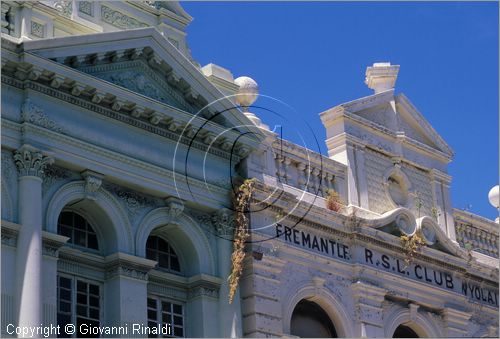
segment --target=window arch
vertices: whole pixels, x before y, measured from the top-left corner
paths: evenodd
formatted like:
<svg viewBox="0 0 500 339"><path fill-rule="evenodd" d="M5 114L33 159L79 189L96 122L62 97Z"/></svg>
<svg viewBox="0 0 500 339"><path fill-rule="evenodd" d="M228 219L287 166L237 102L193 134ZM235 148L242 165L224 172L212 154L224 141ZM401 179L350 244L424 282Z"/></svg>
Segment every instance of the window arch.
<svg viewBox="0 0 500 339"><path fill-rule="evenodd" d="M305 300L301 300L296 306L292 314L291 320L290 333L295 336L306 338L333 338L337 337L337 332L331 320L325 311L317 304L311 301Z"/></svg>
<svg viewBox="0 0 500 339"><path fill-rule="evenodd" d="M152 235L154 236L149 236L146 245L146 258L158 262L157 266L158 268L170 271L177 273L181 273L179 258L169 242L161 237Z"/></svg>
<svg viewBox="0 0 500 339"><path fill-rule="evenodd" d="M79 214L72 211L64 211L59 215L58 222L58 234L69 237L68 243L81 247L95 250L99 250L99 245L97 235L94 228L92 226L84 217Z"/></svg>

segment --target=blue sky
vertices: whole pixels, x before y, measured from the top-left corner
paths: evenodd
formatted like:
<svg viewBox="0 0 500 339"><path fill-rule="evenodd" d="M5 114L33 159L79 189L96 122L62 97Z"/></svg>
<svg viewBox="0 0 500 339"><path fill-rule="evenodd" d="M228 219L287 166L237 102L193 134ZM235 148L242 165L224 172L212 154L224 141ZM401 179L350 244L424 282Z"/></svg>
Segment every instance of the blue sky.
<svg viewBox="0 0 500 339"><path fill-rule="evenodd" d="M286 118L288 129L300 130L309 148L317 150L312 134L317 137L321 152L326 154L325 133L318 114L331 107L373 93L363 84L365 68L374 62L387 61L401 66L395 92L403 92L415 105L454 150L456 155L448 171L452 176L452 205L494 219L498 212L488 203L487 194L492 186L498 183L498 101L498 3L448 3L342 3L338 2L320 3L248 3L234 2L212 3L184 2L183 6L194 19L188 30L188 40L194 58L202 65L212 62L229 69L235 77L246 75L255 79L259 84L261 93L281 100L292 108L264 98L257 101L256 105L270 107ZM261 113L262 120L272 126L274 117ZM298 142L297 133L290 133L289 139Z"/></svg>

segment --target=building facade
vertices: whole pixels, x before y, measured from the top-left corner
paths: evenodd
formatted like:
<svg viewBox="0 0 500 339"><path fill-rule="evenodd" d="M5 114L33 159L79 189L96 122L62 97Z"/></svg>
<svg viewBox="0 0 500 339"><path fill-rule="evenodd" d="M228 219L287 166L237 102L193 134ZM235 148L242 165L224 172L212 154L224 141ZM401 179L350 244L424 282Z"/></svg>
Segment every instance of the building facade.
<svg viewBox="0 0 500 339"><path fill-rule="evenodd" d="M177 2L40 1L36 2L4 1L2 5L2 229L2 261L1 302L2 336L22 336L22 328L36 329L38 338L52 325L60 325L60 333L50 332L50 336L110 336L129 337L162 336L151 330L168 324L168 334L177 337L273 337L277 336L320 337L487 337L498 336L498 223L451 207L451 178L446 169L454 153L405 95L394 91L399 66L381 62L367 68L365 81L375 94L337 106L319 114L326 130L327 157L281 138L250 111L257 96L257 83L243 76L235 80L230 71L214 64L199 66L186 43L186 28L192 19ZM255 178L248 216L250 231L240 282L233 303L228 303L234 234L238 224L231 196L243 178ZM76 333L63 332L72 323Z"/></svg>

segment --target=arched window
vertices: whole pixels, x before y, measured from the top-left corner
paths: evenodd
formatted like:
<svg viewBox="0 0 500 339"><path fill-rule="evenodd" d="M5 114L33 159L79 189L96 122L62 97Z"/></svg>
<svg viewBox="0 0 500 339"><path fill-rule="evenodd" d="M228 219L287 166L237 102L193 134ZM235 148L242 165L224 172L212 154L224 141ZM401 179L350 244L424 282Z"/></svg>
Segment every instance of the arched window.
<svg viewBox="0 0 500 339"><path fill-rule="evenodd" d="M68 242L74 245L96 250L99 250L97 236L93 228L85 218L78 214L74 212L70 211L64 211L59 215L58 224L58 234L69 237L70 238Z"/></svg>
<svg viewBox="0 0 500 339"><path fill-rule="evenodd" d="M415 331L409 327L404 325L399 325L396 329L393 335L393 338L417 338L419 337Z"/></svg>
<svg viewBox="0 0 500 339"><path fill-rule="evenodd" d="M305 338L333 338L337 337L337 333L333 324L329 317L323 309L315 303L307 300L302 300L296 306L292 314L290 331L292 335Z"/></svg>
<svg viewBox="0 0 500 339"><path fill-rule="evenodd" d="M152 260L158 261L158 267L162 269L176 272L180 272L180 266L178 256L168 242L162 238L157 236L150 236L147 241L146 246L146 258Z"/></svg>

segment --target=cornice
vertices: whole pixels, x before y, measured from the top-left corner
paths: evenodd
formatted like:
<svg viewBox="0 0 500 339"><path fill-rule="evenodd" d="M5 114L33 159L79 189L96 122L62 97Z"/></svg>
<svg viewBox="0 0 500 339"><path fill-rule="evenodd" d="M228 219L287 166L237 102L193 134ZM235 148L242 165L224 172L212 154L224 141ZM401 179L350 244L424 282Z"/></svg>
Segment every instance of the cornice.
<svg viewBox="0 0 500 339"><path fill-rule="evenodd" d="M108 109L147 120L153 125L157 125L174 131L186 126L191 129L186 131L187 137L203 125L203 131L199 138L205 138L205 131L218 135L224 132L224 140L220 139L220 143L236 141L240 135L238 126L251 126L243 121L238 121L235 127L229 128L215 123L220 117L211 120L207 119L215 113L214 109L220 109L223 101L232 106L224 108L230 110L222 115L233 120L233 116L238 116L238 119L245 119L236 107L226 99L216 101L211 108L203 108L209 102L193 89L188 82L179 75L174 74L173 68L154 55L153 48L147 47L138 50L139 55L144 55L159 73L164 70L169 83L182 89L182 93L188 102L198 102L198 108L203 109L205 117L187 112L111 83L64 65L27 52L21 52L22 63L15 60L3 60L3 69L2 80L19 88L24 83L36 83L47 86L78 99L82 99ZM254 141L247 138L238 144L247 144L252 148L257 147L260 138L256 137ZM105 60L116 60L108 53L94 54ZM135 52L126 49L123 53L125 58L132 58ZM208 85L218 92L219 100L221 93L205 78ZM116 67L112 64L106 65L97 65L94 67ZM175 125L172 120L173 118L180 120ZM68 62L73 62L72 56ZM219 143L212 146L219 147ZM8 80L7 75L13 80ZM14 84L14 79L19 82Z"/></svg>
<svg viewBox="0 0 500 339"><path fill-rule="evenodd" d="M339 105L329 109L319 114L322 120L325 125L336 119L346 113L350 113L358 111L386 101L394 99L394 90L390 90L360 98Z"/></svg>
<svg viewBox="0 0 500 339"><path fill-rule="evenodd" d="M400 142L417 151L422 152L430 156L441 160L447 162L451 161L451 157L445 153L438 150L416 140L389 130L385 127L352 113L344 112L340 118L343 117L353 122L370 133L374 133L391 140L394 142ZM374 147L378 149L381 148L376 145L371 145L366 141L357 138L361 144ZM381 149L382 152L394 155L395 154L385 149ZM327 142L333 138L338 138L339 134L333 137L328 139Z"/></svg>
<svg viewBox="0 0 500 339"><path fill-rule="evenodd" d="M28 123L20 124L24 130L25 134L37 135L42 137L43 140L50 140L59 141L61 145L72 146L82 151L86 151L94 156L100 156L105 159L116 161L119 164L126 164L142 170L148 173L152 173L156 174L160 177L165 179L169 178L173 180L173 172L160 166L154 165L113 151L78 140L72 137L63 135ZM190 186L199 188L203 190L209 189L212 193L218 193L224 196L227 194L227 189L214 184L190 177L189 182ZM179 185L185 183L184 176L180 174L176 174L177 187L180 189ZM60 159L60 154L52 147L52 154L55 160L68 160L66 159ZM13 127L16 123L10 122Z"/></svg>
<svg viewBox="0 0 500 339"><path fill-rule="evenodd" d="M448 154L409 137L393 131L379 124L362 117L354 113L353 114L352 105L344 105L337 106L320 114L323 122L327 127L334 123L337 120L346 119L351 121L362 127L364 129L368 129L367 132L371 133L375 132L395 142L400 142L411 148L412 148L431 156L447 162L451 161L454 152ZM385 92L378 94L382 96L362 98L359 104L365 104L374 101L389 94ZM428 127L424 129L440 142L445 144L435 131ZM421 124L429 125L427 123L420 113L416 113L420 119L416 118Z"/></svg>
<svg viewBox="0 0 500 339"><path fill-rule="evenodd" d="M232 154L228 151L232 148L228 147L224 143L231 143L229 138L218 144L211 144L212 140L206 136L219 135L225 128L214 124L206 124L201 132L199 132L196 140L192 141L195 133L195 129L200 128L203 124L203 120L192 121L191 129L181 127L186 125L187 121L181 118L179 119L176 111L171 109L168 111L173 113L174 117L168 113L163 113L163 119L169 123L164 124L154 123L153 118L148 119L139 117L134 117L134 110L130 115L124 112L120 112L112 109L102 101L98 104L86 99L73 96L60 88L54 88L41 83L28 80L24 81L19 81L12 77L2 75L2 83L8 85L22 89L30 89L50 96L66 102L89 110L112 119L122 122L180 143L196 148L227 160L232 158L236 163L240 160L240 156L246 156L248 150L239 142L235 148L240 154ZM224 133L224 135L229 135L232 133Z"/></svg>
<svg viewBox="0 0 500 339"><path fill-rule="evenodd" d="M50 39L27 41L23 43L24 51L51 58L59 58L71 56L75 54L92 52L100 57L106 57L112 55L118 51L127 50L145 51L152 66L160 70L163 68L167 71L173 70L178 77L172 80L181 82L182 87L189 86L196 88L199 96L205 98L217 112L228 111L224 116L232 126L241 126L246 130L245 126L254 126L249 119L238 110L232 111L235 107L231 101L223 96L219 90L193 65L191 61L176 48L154 27L147 28L103 33L80 36L61 37ZM265 137L257 130L254 134L254 139L261 139Z"/></svg>

